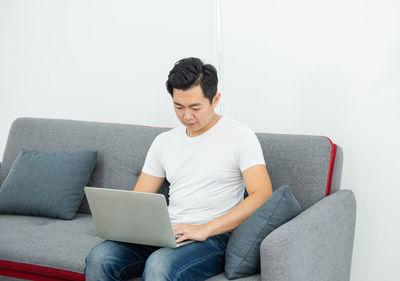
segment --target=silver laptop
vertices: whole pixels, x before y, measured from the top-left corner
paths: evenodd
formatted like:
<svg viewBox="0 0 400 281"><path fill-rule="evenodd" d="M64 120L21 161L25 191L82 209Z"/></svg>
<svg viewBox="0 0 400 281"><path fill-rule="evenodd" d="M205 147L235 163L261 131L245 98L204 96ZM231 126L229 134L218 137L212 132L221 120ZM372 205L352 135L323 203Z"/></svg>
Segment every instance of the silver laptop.
<svg viewBox="0 0 400 281"><path fill-rule="evenodd" d="M97 235L101 238L109 240L163 247L176 248L194 242L190 240L177 244L176 239L173 233L172 226L169 216L166 201L164 195L160 194L149 193L112 189L89 187L85 187L85 191L89 205L95 224Z"/></svg>

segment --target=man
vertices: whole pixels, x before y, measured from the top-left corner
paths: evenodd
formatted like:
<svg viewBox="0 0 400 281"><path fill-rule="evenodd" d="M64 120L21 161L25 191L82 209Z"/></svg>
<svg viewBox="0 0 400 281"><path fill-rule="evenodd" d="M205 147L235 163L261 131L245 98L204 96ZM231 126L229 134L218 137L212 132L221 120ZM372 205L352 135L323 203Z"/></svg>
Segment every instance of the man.
<svg viewBox="0 0 400 281"><path fill-rule="evenodd" d="M204 280L223 271L225 250L231 231L237 227L268 199L272 192L272 188L265 164L260 144L254 132L248 127L227 117L216 114L214 110L219 101L221 94L217 92L217 71L212 65L204 64L197 58L188 58L178 61L170 72L166 84L168 91L172 97L176 114L183 126L178 127L157 136L149 149L143 169L134 190L140 192L157 192L166 178L170 184L168 208L175 235L180 235L176 243L186 240L197 241L176 249L156 247L110 241L104 241L92 249L87 258L85 272L87 280L125 280L142 275L142 280L158 281L167 280ZM244 186L249 195L243 200Z"/></svg>

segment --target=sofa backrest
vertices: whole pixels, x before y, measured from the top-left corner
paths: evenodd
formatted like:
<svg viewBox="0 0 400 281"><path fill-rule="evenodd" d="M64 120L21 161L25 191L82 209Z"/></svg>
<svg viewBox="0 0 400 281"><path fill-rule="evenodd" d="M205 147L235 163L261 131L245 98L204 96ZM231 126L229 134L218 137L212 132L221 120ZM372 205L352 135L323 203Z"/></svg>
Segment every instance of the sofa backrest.
<svg viewBox="0 0 400 281"><path fill-rule="evenodd" d="M171 129L166 128L92 122L54 119L32 118L19 118L13 122L9 134L0 171L0 183L3 182L21 149L48 152L53 152L92 149L98 151L98 160L88 186L124 189L133 189L140 175L148 149L156 136L162 132ZM337 191L340 187L340 183L342 163L342 152L339 146L335 146L328 138L316 136L272 134L257 133L263 150L264 156L274 189L286 184L292 188L293 193L304 209L309 207L331 192ZM85 197L78 212L91 213ZM167 196L169 184L166 180L159 192Z"/></svg>

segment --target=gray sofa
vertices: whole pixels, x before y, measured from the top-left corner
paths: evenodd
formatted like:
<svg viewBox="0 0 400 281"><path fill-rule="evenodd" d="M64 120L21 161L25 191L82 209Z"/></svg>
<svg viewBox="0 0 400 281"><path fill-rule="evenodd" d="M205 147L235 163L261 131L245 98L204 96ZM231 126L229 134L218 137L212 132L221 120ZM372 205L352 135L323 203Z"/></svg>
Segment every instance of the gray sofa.
<svg viewBox="0 0 400 281"><path fill-rule="evenodd" d="M342 149L323 136L290 135L258 133L274 190L283 185L289 185L294 195L304 210L301 214L278 228L265 238L261 245L261 273L240 280L306 280L350 280L350 274L356 214L356 203L352 190L340 190L341 173L343 160ZM128 189L133 189L141 172L147 151L154 138L163 131L171 129L131 125L37 118L19 118L12 124L1 164L0 183L4 181L13 163L21 149L51 152L90 149L98 151L98 160L88 186ZM77 215L73 220L64 220L39 217L0 214L0 280L10 280L17 278L32 280L84 280L83 271L87 254L92 247L101 241L96 235L94 226L86 198L84 198ZM167 196L169 183L165 182L160 191ZM208 280L227 280L223 273Z"/></svg>

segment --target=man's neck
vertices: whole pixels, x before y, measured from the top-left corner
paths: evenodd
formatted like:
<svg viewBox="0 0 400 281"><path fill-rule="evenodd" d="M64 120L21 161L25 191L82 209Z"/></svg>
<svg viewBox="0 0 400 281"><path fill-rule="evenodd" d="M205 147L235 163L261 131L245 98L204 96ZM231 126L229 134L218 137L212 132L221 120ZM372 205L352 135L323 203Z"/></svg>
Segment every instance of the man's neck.
<svg viewBox="0 0 400 281"><path fill-rule="evenodd" d="M190 137L195 137L203 134L213 127L220 119L223 116L217 115L219 114L214 114L213 118L211 120L207 125L202 131L202 132L194 134L192 133L187 129L186 130L186 134Z"/></svg>

